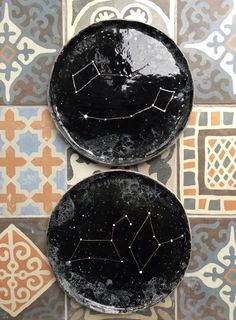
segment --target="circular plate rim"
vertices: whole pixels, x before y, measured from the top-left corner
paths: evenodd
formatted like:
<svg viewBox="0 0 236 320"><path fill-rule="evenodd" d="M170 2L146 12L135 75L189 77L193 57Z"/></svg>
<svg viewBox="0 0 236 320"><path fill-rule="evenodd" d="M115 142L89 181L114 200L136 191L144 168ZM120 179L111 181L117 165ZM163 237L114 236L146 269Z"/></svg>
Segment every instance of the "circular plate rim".
<svg viewBox="0 0 236 320"><path fill-rule="evenodd" d="M171 290L169 294L165 296L165 298L171 295L178 287L181 283L188 268L190 264L192 252L192 233L191 229L190 220L182 204L176 195L167 187L161 182L151 177L141 173L131 170L112 169L94 174L87 177L81 180L77 183L69 188L63 195L53 210L51 214L49 219L48 224L46 235L46 255L48 259L50 266L57 281L60 287L69 297L74 299L78 303L85 307L97 312L101 313L110 314L119 314L123 315L144 310L145 309L153 306L160 302L161 300L152 301L150 304L146 304L142 306L133 308L119 308L111 306L104 305L79 295L79 300L72 296L68 290L64 288L61 282L57 273L54 273L53 264L52 266L51 260L48 253L49 243L49 229L51 218L53 214L60 202L69 191L79 184L90 178L98 175L105 174L112 172L121 172L119 173L128 172L140 176L147 178L154 181L158 184L165 188L175 199L181 207L185 215L186 220L189 234L189 243L190 247L188 251L188 259L185 270L183 274L180 278L176 286Z"/></svg>
<svg viewBox="0 0 236 320"><path fill-rule="evenodd" d="M59 52L53 64L50 75L50 79L47 92L47 103L50 110L51 116L57 128L62 135L72 148L81 155L86 158L95 163L101 164L107 166L127 167L127 166L140 164L150 160L160 155L165 151L169 149L177 140L183 131L186 125L189 120L191 113L193 109L194 91L194 85L188 61L182 51L173 39L172 39L166 34L153 26L137 21L118 19L114 19L112 20L105 20L100 22L94 23L88 26L81 30L68 41L65 43ZM181 127L177 132L175 138L165 145L157 152L140 160L135 159L129 161L125 160L127 159L119 161L117 157L114 162L103 161L95 157L89 155L89 150L85 150L78 145L67 131L60 119L57 117L56 112L53 107L50 94L51 82L55 66L64 51L77 36L81 35L91 29L95 28L100 25L108 25L115 22L124 23L136 25L143 25L143 27L149 28L154 31L158 31L161 35L177 47L183 58L184 58L189 79L191 83L191 89L190 106L189 111L186 118Z"/></svg>

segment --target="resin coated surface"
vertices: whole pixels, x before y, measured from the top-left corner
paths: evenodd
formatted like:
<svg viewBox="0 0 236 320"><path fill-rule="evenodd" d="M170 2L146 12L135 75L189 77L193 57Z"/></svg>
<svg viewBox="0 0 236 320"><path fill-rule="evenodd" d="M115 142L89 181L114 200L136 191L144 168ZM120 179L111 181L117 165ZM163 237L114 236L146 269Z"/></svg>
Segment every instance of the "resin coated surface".
<svg viewBox="0 0 236 320"><path fill-rule="evenodd" d="M191 76L185 59L180 51L173 41L160 31L150 26L137 22L116 20L97 23L80 32L64 47L55 64L50 84L49 99L52 109L53 116L60 130L75 149L85 156L97 162L115 165L125 165L141 162L154 157L171 144L185 125L191 111L193 91Z"/></svg>
<svg viewBox="0 0 236 320"><path fill-rule="evenodd" d="M190 254L190 238L188 222L183 207L171 192L154 180L139 174L129 171L111 171L95 175L82 181L67 192L52 214L48 231L48 252L49 260L59 282L66 292L79 302L93 309L104 312L113 313L136 311L158 302L167 296L176 286L182 277L187 266Z"/></svg>

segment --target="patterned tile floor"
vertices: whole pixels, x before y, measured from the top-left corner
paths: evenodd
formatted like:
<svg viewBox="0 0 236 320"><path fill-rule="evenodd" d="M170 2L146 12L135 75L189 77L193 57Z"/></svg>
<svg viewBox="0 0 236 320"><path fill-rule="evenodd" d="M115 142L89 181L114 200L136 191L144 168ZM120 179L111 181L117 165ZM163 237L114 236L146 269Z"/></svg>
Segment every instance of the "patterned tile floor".
<svg viewBox="0 0 236 320"><path fill-rule="evenodd" d="M236 319L236 180L236 41L236 0L135 0L78 0L1 0L0 6L0 204L0 319L35 320L118 320L116 316L98 314L80 306L66 296L58 286L48 264L46 256L46 231L50 212L67 188L89 175L108 169L84 159L68 147L53 125L46 103L46 93L52 64L62 45L81 29L94 22L116 18L138 20L152 25L162 30L175 40L184 52L191 68L195 87L195 105L187 127L178 142L160 157L129 169L141 172L161 181L177 194L184 205L190 220L193 241L191 262L184 280L171 296L161 303L140 313L123 316L118 319L149 320L232 320Z"/></svg>

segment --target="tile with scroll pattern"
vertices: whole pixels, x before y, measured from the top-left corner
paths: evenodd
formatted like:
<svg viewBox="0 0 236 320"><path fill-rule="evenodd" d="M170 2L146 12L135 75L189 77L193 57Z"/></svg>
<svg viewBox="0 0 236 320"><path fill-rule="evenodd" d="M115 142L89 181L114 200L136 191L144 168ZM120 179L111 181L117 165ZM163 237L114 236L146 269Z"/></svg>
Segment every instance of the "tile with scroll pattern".
<svg viewBox="0 0 236 320"><path fill-rule="evenodd" d="M175 0L170 0L166 1L162 0L159 1L155 0L137 0L133 2L126 0L98 0L90 1L86 0L81 1L71 0L66 0L66 7L67 15L65 19L66 31L66 40L68 40L81 30L88 26L90 24L101 21L111 19L121 19L134 20L153 25L172 37L173 39L175 35L175 25L174 21L175 13Z"/></svg>
<svg viewBox="0 0 236 320"><path fill-rule="evenodd" d="M1 75L0 80L0 104L35 105L39 105L46 104L46 95L50 72L54 59L62 44L61 15L61 0L43 0L39 1L35 0L28 1L18 0L1 0L0 11L0 71Z"/></svg>
<svg viewBox="0 0 236 320"><path fill-rule="evenodd" d="M196 109L192 114L189 122L179 143L179 157L180 161L179 180L180 186L179 190L182 203L189 214L236 214L236 173L235 169L236 149L236 108L214 108L214 112L210 107Z"/></svg>
<svg viewBox="0 0 236 320"><path fill-rule="evenodd" d="M129 320L174 320L174 312L175 307L174 302L174 294L171 294L162 302L157 305L139 312L135 313L120 315L114 315L104 314L93 311L78 304L72 299L68 299L68 307L67 305L68 313L68 320L122 320L120 319Z"/></svg>
<svg viewBox="0 0 236 320"><path fill-rule="evenodd" d="M203 320L213 319L222 320L234 320L236 317L236 228L236 222L226 218L191 218L192 234L192 258L187 272L183 281L178 288L178 320L200 319Z"/></svg>
<svg viewBox="0 0 236 320"><path fill-rule="evenodd" d="M236 99L236 68L235 70L236 56L236 0L179 0L178 5L178 43L185 54L189 62L195 86L195 103L209 103L233 103Z"/></svg>
<svg viewBox="0 0 236 320"><path fill-rule="evenodd" d="M21 281L21 285L28 282L25 292L29 289L30 292L35 293L35 298L27 302L27 307L16 310L15 309L14 316L0 307L0 320L11 320L15 319L20 320L64 320L65 308L65 296L63 291L59 287L52 274L50 279L52 283L48 288L42 284L41 294L40 289L32 290L31 285L34 287L40 282L37 282L37 277L34 277L35 281L34 283L32 279L32 273L40 276L40 268L38 264L41 258L45 267L51 272L45 257L46 253L46 234L48 223L48 217L21 218L11 217L8 218L0 217L0 235L7 231L11 224L15 225L12 229L16 230L23 238L21 242L21 246L18 246L19 242L15 244L14 248L15 258L18 262L21 269L12 272L12 276L18 281L20 281L18 274L23 271L24 263L29 260L24 260L24 256L17 253L21 250L25 254L29 244L30 250L31 250L29 259L33 259L37 258L37 253L39 253L39 260L35 260L34 268L31 273L28 270L26 265L26 273L27 277ZM0 262L0 269L2 269L2 264L1 262L3 249L1 245ZM19 291L17 287L14 293L16 296ZM2 285L3 277L0 280L0 288ZM21 264L21 257L23 261ZM6 248L5 243L4 246Z"/></svg>
<svg viewBox="0 0 236 320"><path fill-rule="evenodd" d="M176 166L177 168L177 147L175 143L174 145L169 148L159 156L144 163L137 166L137 171L150 177L162 183L173 192L176 194L177 190L176 185L177 187L177 179L176 175L177 171Z"/></svg>
<svg viewBox="0 0 236 320"><path fill-rule="evenodd" d="M18 228L14 224L10 224L6 229L1 232L0 237L0 281L1 285L0 296L0 308L1 308L13 317L15 317L31 304L52 285L55 280L48 262L45 256L25 234Z"/></svg>
<svg viewBox="0 0 236 320"><path fill-rule="evenodd" d="M0 132L1 136L0 141L1 146L0 153L0 166L1 170L0 181L0 201L2 204L0 211L0 215L32 215L49 214L55 204L60 198L66 187L66 178L65 161L66 149L64 140L57 131L52 121L47 107L35 107L17 107L11 108L5 107L0 109Z"/></svg>
<svg viewBox="0 0 236 320"><path fill-rule="evenodd" d="M110 170L119 169L123 169L137 171L137 166L121 167L114 167L108 166L101 164L96 163L82 156L76 152L71 148L67 148L67 183L68 187L72 186L76 184L86 178L94 174Z"/></svg>
<svg viewBox="0 0 236 320"><path fill-rule="evenodd" d="M177 151L176 145L171 147L160 156L141 164L128 167L111 167L95 163L83 157L77 153L71 148L68 148L67 153L67 179L68 186L72 186L93 174L109 170L117 169L132 170L151 177L152 178L159 181L164 184L174 192L176 192L176 187L177 181L176 174L177 156L176 149Z"/></svg>

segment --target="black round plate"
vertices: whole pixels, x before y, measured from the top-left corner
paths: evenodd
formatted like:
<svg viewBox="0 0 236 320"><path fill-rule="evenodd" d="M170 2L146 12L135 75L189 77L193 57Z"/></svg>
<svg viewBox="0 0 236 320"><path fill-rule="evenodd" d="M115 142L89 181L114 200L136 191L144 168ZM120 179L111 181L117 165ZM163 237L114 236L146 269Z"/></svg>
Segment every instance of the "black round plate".
<svg viewBox="0 0 236 320"><path fill-rule="evenodd" d="M184 127L190 114L192 106L193 88L192 80L186 60L174 42L164 34L155 28L138 22L116 20L114 21L106 21L92 25L82 31L77 35L64 47L55 64L50 83L49 98L53 116L59 129L73 147L83 155L97 162L113 165L129 165L147 160L157 155L171 144Z"/></svg>
<svg viewBox="0 0 236 320"><path fill-rule="evenodd" d="M162 185L152 179L134 172L117 170L95 175L84 180L75 186L66 193L52 214L48 231L48 257L53 270L62 288L78 302L97 311L109 313L123 313L136 311L145 308L158 302L167 296L177 285L183 276L188 264L190 253L190 233L187 219L184 209L175 196Z"/></svg>

